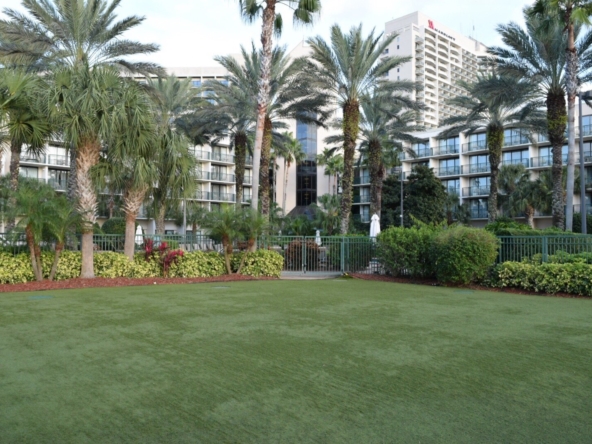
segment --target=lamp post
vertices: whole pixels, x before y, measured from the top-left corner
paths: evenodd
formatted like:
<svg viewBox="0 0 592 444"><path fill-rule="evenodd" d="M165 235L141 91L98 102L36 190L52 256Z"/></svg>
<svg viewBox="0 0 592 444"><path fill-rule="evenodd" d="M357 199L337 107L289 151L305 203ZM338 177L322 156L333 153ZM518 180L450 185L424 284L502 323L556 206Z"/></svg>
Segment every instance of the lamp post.
<svg viewBox="0 0 592 444"><path fill-rule="evenodd" d="M586 183L585 176L585 162L583 144L583 130L582 101L585 100L587 101L592 99L592 91L580 92L578 93L579 99L579 145L580 167L580 202L581 224L581 230L582 234L587 234L587 210L585 190Z"/></svg>

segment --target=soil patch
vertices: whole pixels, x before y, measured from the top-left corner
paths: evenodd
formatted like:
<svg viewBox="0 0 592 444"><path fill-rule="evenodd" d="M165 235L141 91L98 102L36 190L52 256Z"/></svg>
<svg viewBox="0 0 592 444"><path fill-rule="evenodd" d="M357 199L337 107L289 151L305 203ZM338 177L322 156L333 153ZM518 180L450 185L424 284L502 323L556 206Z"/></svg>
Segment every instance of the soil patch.
<svg viewBox="0 0 592 444"><path fill-rule="evenodd" d="M32 282L13 284L4 284L0 285L0 293L5 292L48 291L54 290L107 287L143 286L150 285L177 284L211 283L220 282L248 281L265 280L276 280L276 278L266 277L262 277L256 278L251 276L237 275L222 275L222 276L203 278L114 278L74 279L59 281L52 281Z"/></svg>

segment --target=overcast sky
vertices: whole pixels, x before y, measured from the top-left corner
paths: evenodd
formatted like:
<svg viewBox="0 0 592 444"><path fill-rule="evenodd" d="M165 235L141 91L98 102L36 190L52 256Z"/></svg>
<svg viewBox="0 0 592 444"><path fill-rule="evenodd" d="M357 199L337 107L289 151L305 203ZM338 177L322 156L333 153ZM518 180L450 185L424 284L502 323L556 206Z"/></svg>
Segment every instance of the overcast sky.
<svg viewBox="0 0 592 444"><path fill-rule="evenodd" d="M260 23L246 24L240 20L237 0L123 0L117 16L123 17L134 14L146 17L145 23L125 36L146 43L159 43L161 50L149 59L167 67L214 66L213 56L239 52L240 45L249 45L252 40L259 41ZM281 7L284 17L285 29L279 43L290 48L308 37L320 34L327 39L329 27L336 22L345 30L361 22L368 32L372 27L383 32L385 21L419 10L434 20L454 30L476 38L488 46L500 43L495 30L497 24L515 21L522 23L522 8L533 0L322 0L323 10L320 18L313 28L293 28L288 8ZM2 7L21 9L19 0L1 0Z"/></svg>

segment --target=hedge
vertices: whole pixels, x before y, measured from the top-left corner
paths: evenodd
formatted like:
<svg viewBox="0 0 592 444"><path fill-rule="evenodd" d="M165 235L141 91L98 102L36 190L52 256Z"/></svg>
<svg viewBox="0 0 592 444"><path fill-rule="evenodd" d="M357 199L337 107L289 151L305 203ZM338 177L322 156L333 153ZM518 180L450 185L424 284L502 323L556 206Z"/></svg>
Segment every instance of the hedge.
<svg viewBox="0 0 592 444"><path fill-rule="evenodd" d="M153 260L147 262L143 254L136 254L132 263L125 255L113 252L94 253L94 271L96 276L108 278L122 277L137 278L162 276L162 271L158 262ZM186 253L180 258L177 264L173 264L169 272L169 277L213 277L223 275L226 271L222 255L214 252L206 253L200 251ZM34 278L28 253L13 254L0 251L0 284L9 284L31 282ZM263 276L279 277L283 267L283 257L276 252L260 250L254 253L249 253L241 274L258 277ZM64 251L61 255L55 280L65 280L79 277L81 268L81 252ZM54 257L54 252L42 252L42 261L45 279L49 276ZM233 257L233 263L239 263L241 255Z"/></svg>
<svg viewBox="0 0 592 444"><path fill-rule="evenodd" d="M584 296L592 296L592 265L581 263L570 263L560 264L552 263L536 264L524 262L505 262L494 269L490 285L499 288L516 288L529 291L553 294L558 293L565 293Z"/></svg>

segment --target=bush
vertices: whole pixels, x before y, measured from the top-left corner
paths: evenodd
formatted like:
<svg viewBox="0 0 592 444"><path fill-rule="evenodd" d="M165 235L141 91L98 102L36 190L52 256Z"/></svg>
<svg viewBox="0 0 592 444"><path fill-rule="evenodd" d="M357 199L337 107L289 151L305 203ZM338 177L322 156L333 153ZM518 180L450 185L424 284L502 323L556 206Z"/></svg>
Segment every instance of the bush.
<svg viewBox="0 0 592 444"><path fill-rule="evenodd" d="M226 274L226 269L223 256L215 252L205 253L201 251L186 253L179 258L176 264L172 264L169 271L169 277L183 277L187 278L202 277L214 277Z"/></svg>
<svg viewBox="0 0 592 444"><path fill-rule="evenodd" d="M433 238L443 229L443 225L434 225L418 224L410 228L392 227L380 233L378 237L378 248L377 255L386 271L394 276L407 275L413 277L433 277L435 273L433 259L430 253Z"/></svg>
<svg viewBox="0 0 592 444"><path fill-rule="evenodd" d="M231 264L234 272L237 271L244 254L247 254L241 273L242 275L258 277L280 277L284 263L284 259L282 255L276 252L269 250L258 250L254 252L244 253L240 253L233 255L232 262Z"/></svg>
<svg viewBox="0 0 592 444"><path fill-rule="evenodd" d="M486 225L484 229L489 232L497 236L524 235L529 235L529 232L535 231L529 225L522 223L516 221L510 218L504 217L500 217L493 222ZM510 234L515 233L517 234Z"/></svg>
<svg viewBox="0 0 592 444"><path fill-rule="evenodd" d="M34 277L30 260L29 255L24 253L14 255L10 253L0 252L0 284L6 284L23 283L33 281Z"/></svg>
<svg viewBox="0 0 592 444"><path fill-rule="evenodd" d="M112 278L121 277L134 277L134 272L135 264L132 262L123 254L111 252L94 253L94 272L96 277Z"/></svg>
<svg viewBox="0 0 592 444"><path fill-rule="evenodd" d="M499 241L494 235L484 230L461 226L457 226L441 232L433 239L432 255L435 259L435 270L438 281L446 283L468 284L485 278L489 270L494 263L498 255Z"/></svg>
<svg viewBox="0 0 592 444"><path fill-rule="evenodd" d="M574 213L573 216L573 232L576 233L581 233L582 231L581 217L581 213ZM592 216L591 214L587 214L586 220L587 234L592 234Z"/></svg>
<svg viewBox="0 0 592 444"><path fill-rule="evenodd" d="M101 229L104 234L119 235L125 236L125 219L121 217L114 217L109 219L103 223Z"/></svg>
<svg viewBox="0 0 592 444"><path fill-rule="evenodd" d="M305 243L306 245L306 271L317 271L319 264L319 257L320 249L318 245L312 240L303 241L303 240L298 239L291 242L285 250L284 257L286 269L291 270L298 271L302 269L303 259L303 249Z"/></svg>
<svg viewBox="0 0 592 444"><path fill-rule="evenodd" d="M585 296L592 296L592 265L581 263L553 264L555 263L536 264L521 262L505 262L494 269L491 285L495 287L504 288L508 287L521 289L529 291L553 294L560 292Z"/></svg>

